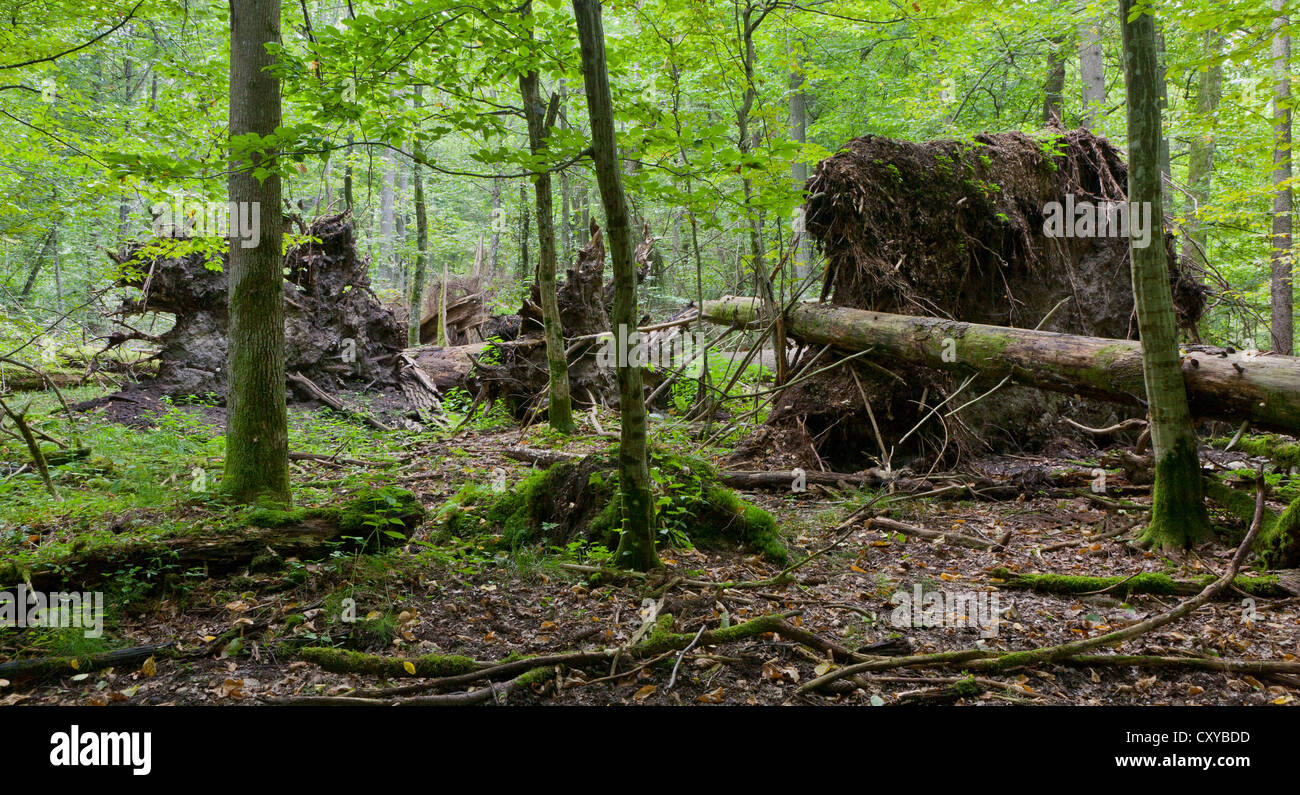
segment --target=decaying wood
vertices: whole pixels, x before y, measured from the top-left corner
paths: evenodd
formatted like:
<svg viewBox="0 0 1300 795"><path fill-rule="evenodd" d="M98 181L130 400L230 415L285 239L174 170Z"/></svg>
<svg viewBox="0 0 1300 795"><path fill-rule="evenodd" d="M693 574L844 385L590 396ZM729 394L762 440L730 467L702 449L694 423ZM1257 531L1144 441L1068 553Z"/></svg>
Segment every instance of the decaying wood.
<svg viewBox="0 0 1300 795"><path fill-rule="evenodd" d="M958 322L936 318L889 314L820 304L798 304L787 309L787 330L796 338L815 344L831 344L854 352L872 348L883 356L940 370L974 372L1049 391L1073 394L1137 406L1145 405L1140 342ZM1249 421L1257 427L1288 433L1300 433L1300 358L1275 355L1257 356L1197 349L1183 357L1183 373L1192 410L1199 417ZM720 324L747 324L763 316L763 304L759 299L731 297L705 303L704 318Z"/></svg>
<svg viewBox="0 0 1300 795"><path fill-rule="evenodd" d="M313 398L328 406L339 413L362 420L378 430L385 431L390 431L394 429L371 415L367 413L347 408L340 399L327 393L307 377L298 372L286 373L286 379L290 382L299 386Z"/></svg>
<svg viewBox="0 0 1300 795"><path fill-rule="evenodd" d="M72 675L112 667L137 665L156 655L169 650L175 645L172 641L73 657L44 657L12 660L0 664L0 679L22 680Z"/></svg>

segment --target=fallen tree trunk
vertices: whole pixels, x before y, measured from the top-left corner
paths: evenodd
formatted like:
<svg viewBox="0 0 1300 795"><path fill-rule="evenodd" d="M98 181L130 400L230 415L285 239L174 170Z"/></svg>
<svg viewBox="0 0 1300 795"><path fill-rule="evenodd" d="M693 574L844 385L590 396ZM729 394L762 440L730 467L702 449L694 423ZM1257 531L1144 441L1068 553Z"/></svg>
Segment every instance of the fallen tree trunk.
<svg viewBox="0 0 1300 795"><path fill-rule="evenodd" d="M1074 394L1130 405L1145 406L1140 342L975 324L933 318L890 314L819 304L797 304L786 312L786 328L792 336L809 343L834 345L853 351L873 349L890 358L940 370L976 373L1054 392ZM1294 434L1300 431L1300 358L1275 355L1252 356L1210 349L1187 352L1182 363L1192 412L1199 417L1250 421L1256 427ZM763 303L757 298L730 297L704 303L704 318L719 324L749 324L763 315Z"/></svg>

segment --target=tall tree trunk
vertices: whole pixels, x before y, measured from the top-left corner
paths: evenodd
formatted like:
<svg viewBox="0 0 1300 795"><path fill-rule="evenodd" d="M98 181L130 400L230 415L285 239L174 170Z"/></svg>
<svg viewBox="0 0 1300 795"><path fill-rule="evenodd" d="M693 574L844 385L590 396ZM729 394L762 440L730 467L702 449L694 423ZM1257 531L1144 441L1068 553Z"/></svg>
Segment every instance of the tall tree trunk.
<svg viewBox="0 0 1300 795"><path fill-rule="evenodd" d="M529 206L526 185L520 184L520 260L518 264L518 279L521 284L527 284L531 273L530 253L529 248L531 233Z"/></svg>
<svg viewBox="0 0 1300 795"><path fill-rule="evenodd" d="M556 277L556 244L554 230L552 185L549 171L542 170L533 177L535 191L539 242L537 280L544 327L544 335L549 374L549 395L548 418L550 426L561 433L570 434L576 430L573 420L563 329L557 296ZM549 107L543 104L537 70L532 70L520 76L520 87L529 136L530 151L535 157L545 152L548 137L558 109L559 94L552 97ZM531 0L526 0L521 9L532 40Z"/></svg>
<svg viewBox="0 0 1300 795"><path fill-rule="evenodd" d="M559 183L561 199L560 230L560 263L566 268L573 256L572 236L572 214L568 168L559 170ZM563 128L567 130L570 126L565 118L565 103L567 99L567 90L563 79L558 81L559 112Z"/></svg>
<svg viewBox="0 0 1300 795"><path fill-rule="evenodd" d="M1222 89L1222 67L1216 62L1200 72L1196 96L1196 120L1199 130L1190 138L1187 185L1193 207L1189 207L1181 247L1181 255L1188 260L1197 263L1204 269L1208 269L1208 236L1200 217L1209 202L1215 150L1215 134L1217 111ZM1216 56L1222 48L1224 37L1216 30L1207 30L1203 35L1203 55L1207 60Z"/></svg>
<svg viewBox="0 0 1300 795"><path fill-rule="evenodd" d="M387 157L382 157L380 163L381 170L380 215L380 248L383 271L387 273L390 280L401 288L400 277L400 270L395 264L394 245L396 240L395 213L395 169Z"/></svg>
<svg viewBox="0 0 1300 795"><path fill-rule="evenodd" d="M56 235L58 219L47 235L33 263L26 281L19 297L19 302L24 303L32 291L44 261L49 254L52 243Z"/></svg>
<svg viewBox="0 0 1300 795"><path fill-rule="evenodd" d="M740 54L745 80L745 88L742 101L737 113L738 147L743 157L752 151L754 142L750 135L749 117L758 95L755 76L756 56L754 35L765 14L751 0L747 0L738 23L741 33ZM759 293L768 303L768 311L776 317L778 306L765 265L762 231L763 211L755 206L753 184L746 168L742 184L748 227L750 261ZM777 385L786 383L788 367L785 346L786 336L783 319L778 317L772 331L772 344L777 369L776 380Z"/></svg>
<svg viewBox="0 0 1300 795"><path fill-rule="evenodd" d="M409 295L408 336L408 345L414 347L420 344L420 329L423 313L427 260L428 238L427 213L420 160L424 158L423 146L417 139L413 151L415 158L413 169L414 201L416 217L416 250L415 265L411 280ZM422 88L417 85L415 95L415 105L417 109L423 106Z"/></svg>
<svg viewBox="0 0 1300 795"><path fill-rule="evenodd" d="M1292 177L1290 86L1289 66L1290 54L1290 38L1286 30L1290 18L1278 13L1273 22L1274 37L1272 46L1274 83L1273 98L1273 182L1276 187L1272 212L1271 257L1271 328L1272 348L1274 352L1290 355L1293 351L1292 225L1293 191L1287 183ZM1273 0L1273 10L1280 12L1285 8L1285 0Z"/></svg>
<svg viewBox="0 0 1300 795"><path fill-rule="evenodd" d="M1092 128L1096 123L1098 113L1103 112L1106 100L1105 81L1101 26L1103 20L1098 19L1085 23L1080 30L1080 73L1082 85L1082 102L1083 108L1081 126L1085 128Z"/></svg>
<svg viewBox="0 0 1300 795"><path fill-rule="evenodd" d="M802 60L796 48L792 46L791 51L795 64L790 74L790 89L789 110L791 139L801 145L806 143L807 109L807 96L803 87L804 77ZM793 259L795 276L801 284L807 279L812 258L811 241L807 238L804 207L802 201L794 208L791 227L795 249ZM808 164L797 156L791 167L791 175L794 189L801 193L808 178Z"/></svg>
<svg viewBox="0 0 1300 795"><path fill-rule="evenodd" d="M620 174L599 0L573 0L591 128L596 176L605 210L615 285L611 321L617 338L635 332L637 324L636 270L630 216ZM623 521L616 562L631 569L646 570L660 566L655 548L656 528L654 497L649 472L642 370L621 356L616 369L620 400L619 492Z"/></svg>
<svg viewBox="0 0 1300 795"><path fill-rule="evenodd" d="M123 114L128 117L123 121L123 132L129 134L130 130L129 108L131 104L133 92L132 87L134 72L132 59L128 56L123 59L123 77L124 81L123 108L128 112ZM126 247L126 241L129 230L130 202L128 194L124 191L120 194L118 210L118 250L124 252Z"/></svg>
<svg viewBox="0 0 1300 795"><path fill-rule="evenodd" d="M259 220L259 236L251 249L236 241L229 249L229 351L225 465L222 489L236 501L247 503L266 497L282 503L290 502L285 384L285 349L282 267L281 179L276 170L275 152L234 153L228 185L230 202L251 205ZM271 69L276 61L265 45L280 43L280 0L230 0L231 20L229 126L232 138L251 134L269 136L281 125L280 82ZM261 181L252 173L259 166L272 171Z"/></svg>
<svg viewBox="0 0 1300 795"><path fill-rule="evenodd" d="M354 208L353 171L351 156L354 139L353 135L347 135L347 145L344 150L345 154L344 200L347 212L352 215Z"/></svg>
<svg viewBox="0 0 1300 795"><path fill-rule="evenodd" d="M1061 126L1064 87L1066 72L1066 59L1063 46L1064 38L1059 36L1049 40L1050 49L1047 62L1047 74L1044 86L1044 103L1042 117L1043 124L1049 126Z"/></svg>
<svg viewBox="0 0 1300 795"><path fill-rule="evenodd" d="M1144 546L1159 549L1186 548L1209 537L1197 449L1198 442L1190 416L1178 348L1176 326L1163 240L1163 222L1159 233L1149 236L1157 244L1139 248L1131 240L1130 255L1153 449L1156 465L1150 521L1141 541ZM1129 140L1129 201L1153 207L1152 218L1164 219L1159 212L1163 187L1160 169L1160 149L1162 137L1155 20L1148 12L1128 20L1136 0L1120 0Z"/></svg>
<svg viewBox="0 0 1300 795"><path fill-rule="evenodd" d="M490 196L491 200L490 209L490 225L487 253L487 272L490 280L495 280L499 277L500 257L500 242L503 223L502 195L503 187L503 180L499 178L493 178Z"/></svg>

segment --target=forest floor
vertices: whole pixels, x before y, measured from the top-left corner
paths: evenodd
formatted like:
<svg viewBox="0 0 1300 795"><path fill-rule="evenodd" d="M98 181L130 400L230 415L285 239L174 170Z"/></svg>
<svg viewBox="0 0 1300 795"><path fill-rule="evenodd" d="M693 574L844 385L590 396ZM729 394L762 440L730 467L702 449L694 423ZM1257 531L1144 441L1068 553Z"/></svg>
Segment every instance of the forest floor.
<svg viewBox="0 0 1300 795"><path fill-rule="evenodd" d="M0 628L0 659L90 653L172 641L175 647L141 664L9 682L0 679L0 704L253 704L345 695L424 680L331 672L295 656L301 645L340 647L405 660L428 654L462 655L483 661L627 646L650 611L674 615L674 632L690 634L779 612L796 627L852 649L892 639L915 654L975 648L1006 650L1038 648L1102 634L1165 611L1184 596L1123 594L1118 587L1073 596L999 587L1001 571L1110 576L1155 572L1186 579L1223 572L1234 546L1225 538L1175 558L1136 550L1116 531L1136 523L1142 512L1115 499L1032 497L1005 502L905 499L891 500L881 514L926 529L1008 540L1000 549L973 549L870 527L862 521L836 529L855 509L881 494L813 489L803 493L752 492L741 495L775 515L793 563L817 553L783 585L721 589L682 582L758 581L779 574L781 567L742 549L668 548L661 553L668 572L646 580L592 576L563 566L608 563L608 551L579 541L562 548L501 549L492 537L447 538L434 528L433 513L464 485L505 473L515 483L531 468L501 453L518 446L582 452L608 448L616 416L585 417L582 436L567 440L545 430L489 421L453 439L401 432L384 436L326 413L293 409L291 448L387 462L384 467L296 461L293 476L299 505L328 504L367 484L395 483L416 492L431 514L404 546L375 556L337 552L329 559L209 578L185 572L180 586L157 587L165 571L118 571L109 585L109 622L103 639L86 639L73 630ZM560 666L555 678L496 697L511 704L893 704L919 701L973 704L1297 704L1296 678L1162 668L1043 665L1007 674L980 674L977 688L957 694L947 687L960 668L911 668L873 672L837 694L799 694L797 687L834 667L826 654L774 633L611 665ZM84 467L59 468L60 501L46 497L31 474L9 474L0 485L0 552L37 564L46 550L67 549L81 537L166 537L199 526L238 529L241 514L188 489L195 465L220 468L220 416L207 406L169 407L147 432L93 419L86 441L95 453ZM1237 593L1111 650L1134 654L1296 661L1300 651L1300 605L1295 598L1249 598ZM982 593L1000 618L993 632L967 626L949 610L943 627L899 626L891 597L899 594ZM1035 467L1088 469L1089 460L1021 456L983 461L987 469ZM687 433L656 419L655 444L701 455ZM355 621L342 620L344 599L355 599Z"/></svg>

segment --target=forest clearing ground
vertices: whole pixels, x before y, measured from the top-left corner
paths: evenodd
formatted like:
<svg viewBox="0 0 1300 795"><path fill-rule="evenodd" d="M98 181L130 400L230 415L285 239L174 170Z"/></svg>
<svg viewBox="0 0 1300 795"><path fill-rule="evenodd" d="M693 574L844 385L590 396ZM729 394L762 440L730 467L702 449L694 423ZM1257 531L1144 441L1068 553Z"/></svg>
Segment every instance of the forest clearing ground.
<svg viewBox="0 0 1300 795"><path fill-rule="evenodd" d="M795 570L789 585L723 590L681 584L676 577L716 582L761 580L778 574L780 567L740 550L669 548L661 552L668 571L648 580L589 580L559 564L606 562L600 550L579 542L562 549L500 549L487 538L435 538L432 513L462 486L500 475L516 483L531 469L501 452L519 445L588 453L610 445L585 419L583 435L566 440L541 427L485 426L451 440L411 433L377 434L317 412L292 411L292 448L393 464L369 467L314 460L295 461L295 489L300 505L325 504L367 483L398 483L416 492L431 515L405 546L380 556L344 555L318 562L293 562L277 571L240 571L213 579L190 577L180 588L146 591L151 572L131 572L138 592L119 588L106 639L98 648L54 631L0 629L0 658L71 654L174 641L176 650L144 666L97 670L0 687L0 704L173 704L256 703L265 699L328 696L423 681L329 672L294 657L295 645L337 646L400 658L429 654L465 655L479 661L625 646L639 629L647 595L675 617L674 632L690 634L781 612L796 626L851 649L902 637L916 654L975 648L1010 650L1040 648L1105 633L1167 610L1181 597L1106 592L1075 596L996 588L995 568L1100 577L1162 571L1180 580L1223 571L1233 549L1223 540L1176 560L1131 549L1120 536L1089 542L1136 519L1085 497L998 502L893 501L881 513L911 525L995 539L1011 532L1005 549L975 550L854 524L838 545ZM666 654L653 664L626 659L613 679L608 666L561 669L558 679L510 693L511 704L682 704L895 703L934 698L962 703L1093 704L1294 704L1299 690L1295 679L1164 668L1044 666L1002 675L980 675L977 691L943 695L961 668L901 669L868 674L867 686L836 695L797 695L795 688L829 669L825 655L785 638L768 635L686 652ZM172 408L156 432L177 443L175 460L125 460L145 449L111 451L119 478L134 467L150 468L155 481L174 471L167 491L152 504L31 504L19 544L28 548L73 542L78 532L177 533L198 524L238 526L229 509L193 497L175 477L219 435L202 407ZM1295 661L1300 653L1300 608L1295 599L1233 598L1213 602L1187 617L1121 646L1122 653ZM842 537L836 525L874 494L837 496L816 488L802 494L745 493L777 518L794 563ZM899 627L891 619L894 593L911 594L921 592L996 594L1001 620L995 637L982 638L978 627ZM689 436L655 421L654 443L700 456ZM94 448L119 437L113 423L90 434ZM340 622L346 598L355 599L355 623ZM35 483L8 494L39 501ZM63 473L65 490L74 491L83 474ZM618 427L614 415L598 418L605 435ZM1076 540L1081 544L1034 553L1034 549ZM1064 460L1041 459L1037 463L1068 467Z"/></svg>

